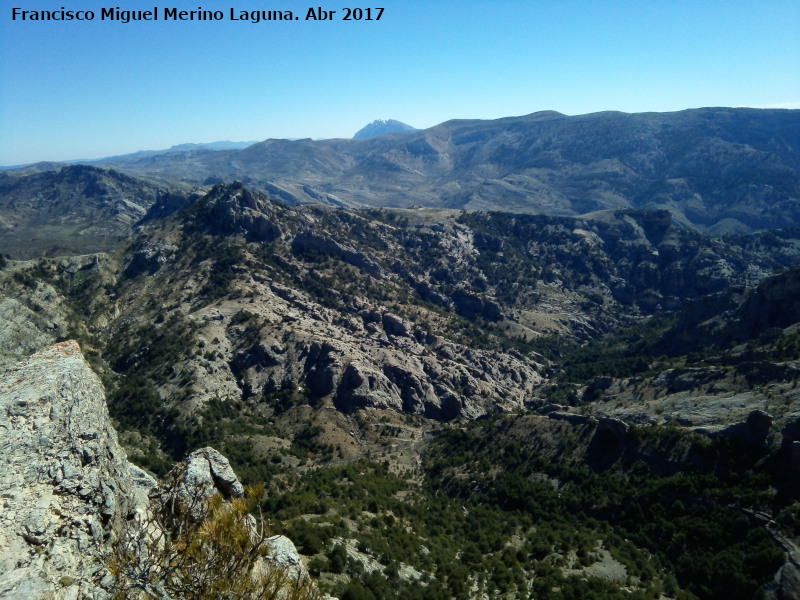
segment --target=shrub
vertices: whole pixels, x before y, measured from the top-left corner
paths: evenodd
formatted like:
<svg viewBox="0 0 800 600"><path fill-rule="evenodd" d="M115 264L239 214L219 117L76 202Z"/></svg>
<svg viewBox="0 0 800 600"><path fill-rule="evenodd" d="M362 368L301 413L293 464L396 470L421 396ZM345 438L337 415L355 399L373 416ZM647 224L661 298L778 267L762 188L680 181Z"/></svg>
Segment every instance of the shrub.
<svg viewBox="0 0 800 600"><path fill-rule="evenodd" d="M218 493L207 500L203 490L196 490L187 499L182 476L178 476L161 493L161 502L155 507L151 518L140 518L129 521L112 551L108 566L115 583L115 599L120 600L179 598L186 600L269 600L279 598L283 600L319 600L320 594L307 574L294 574L290 568L270 563L271 548L268 542L271 532L262 516L254 519L249 510L257 507L263 488L249 488L246 496L226 503ZM197 514L206 515L198 520Z"/></svg>

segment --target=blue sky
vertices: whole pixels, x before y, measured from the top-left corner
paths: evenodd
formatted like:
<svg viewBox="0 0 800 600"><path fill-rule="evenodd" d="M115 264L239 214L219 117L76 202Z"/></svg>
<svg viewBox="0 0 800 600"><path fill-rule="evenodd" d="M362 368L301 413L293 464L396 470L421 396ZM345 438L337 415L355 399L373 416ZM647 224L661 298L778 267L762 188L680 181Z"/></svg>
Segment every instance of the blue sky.
<svg viewBox="0 0 800 600"><path fill-rule="evenodd" d="M636 0L460 1L373 0L372 4L346 1L246 0L118 0L117 4L92 0L9 0L0 10L0 165L106 156L191 142L261 140L269 138L348 137L375 118L393 118L423 129L453 118L490 119L552 109L570 115L612 110L629 112L668 111L705 106L800 107L800 4L797 0L725 1ZM222 10L224 21L118 23L100 20L101 7L128 9L164 8ZM26 22L11 20L13 5L25 10L95 10L94 22ZM251 23L229 21L230 10L292 10L300 21ZM385 7L380 21L342 21L343 7ZM309 6L337 11L333 21L305 21Z"/></svg>

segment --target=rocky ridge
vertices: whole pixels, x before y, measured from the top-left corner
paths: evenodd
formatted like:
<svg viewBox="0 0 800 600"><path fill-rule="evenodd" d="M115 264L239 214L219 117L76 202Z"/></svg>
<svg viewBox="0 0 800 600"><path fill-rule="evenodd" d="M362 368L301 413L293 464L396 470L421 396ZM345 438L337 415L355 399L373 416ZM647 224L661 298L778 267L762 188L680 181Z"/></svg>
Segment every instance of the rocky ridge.
<svg viewBox="0 0 800 600"><path fill-rule="evenodd" d="M117 253L10 263L0 270L1 309L8 317L0 327L0 347L6 364L75 331L112 391L111 406L125 428L144 429L175 446L169 451L182 457L181 432L214 420L209 411L225 405L264 422L263 435L294 437L315 430L317 442L349 457L360 453L359 415L393 419L388 412L442 422L539 405L547 365L567 340L590 341L661 310L687 318L686 299L698 319L723 296L735 297L776 270L800 262L800 240L789 231L718 241L676 225L667 211L608 211L581 218L417 210L352 212L321 207L288 207L239 183L217 186L182 210L166 210L141 223L132 245ZM608 401L597 405L599 413L631 420L643 418L628 413L645 407L650 421L655 405L636 403L633 385L613 394L622 404L610 412ZM686 410L660 410L666 417L688 419ZM700 417L686 422L698 427L718 424ZM763 402L736 416L740 421Z"/></svg>

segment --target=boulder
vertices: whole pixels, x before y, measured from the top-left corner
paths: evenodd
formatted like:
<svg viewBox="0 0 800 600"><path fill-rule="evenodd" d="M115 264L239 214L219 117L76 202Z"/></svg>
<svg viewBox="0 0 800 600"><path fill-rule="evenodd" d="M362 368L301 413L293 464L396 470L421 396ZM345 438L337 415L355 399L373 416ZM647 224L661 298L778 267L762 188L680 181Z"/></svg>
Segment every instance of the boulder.
<svg viewBox="0 0 800 600"><path fill-rule="evenodd" d="M800 570L796 565L791 562L786 562L776 574L774 580L763 588L761 597L767 600L800 600Z"/></svg>
<svg viewBox="0 0 800 600"><path fill-rule="evenodd" d="M226 458L216 450L210 447L205 447L191 453L183 462L178 464L168 475L167 479L176 479L178 484L177 496L192 510L192 516L199 521L205 516L206 501L219 492L226 499L244 496L245 491Z"/></svg>
<svg viewBox="0 0 800 600"><path fill-rule="evenodd" d="M198 202L198 215L212 233L227 235L233 234L244 235L249 241L270 242L282 236L281 228L273 221L271 202L267 197L247 189L239 181L231 184L218 184L202 199Z"/></svg>

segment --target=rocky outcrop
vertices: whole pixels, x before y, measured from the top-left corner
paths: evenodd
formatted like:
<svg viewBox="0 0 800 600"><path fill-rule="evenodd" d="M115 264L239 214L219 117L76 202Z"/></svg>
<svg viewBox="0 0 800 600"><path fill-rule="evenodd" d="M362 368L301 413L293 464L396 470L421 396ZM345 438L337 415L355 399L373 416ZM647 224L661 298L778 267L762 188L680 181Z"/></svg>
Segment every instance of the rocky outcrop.
<svg viewBox="0 0 800 600"><path fill-rule="evenodd" d="M796 417L788 422L781 431L782 439L782 447L785 449L791 449L795 443L800 442L800 417Z"/></svg>
<svg viewBox="0 0 800 600"><path fill-rule="evenodd" d="M207 447L193 452L181 463L172 470L167 479L176 479L177 488L176 493L178 499L191 510L193 518L198 521L205 517L205 508L209 499L214 495L218 493L227 499L244 496L245 491L226 458L213 448Z"/></svg>
<svg viewBox="0 0 800 600"><path fill-rule="evenodd" d="M7 600L106 600L113 591L114 582L104 565L117 540L128 540L131 523L148 523L155 511L162 510L165 487L128 461L109 419L102 384L87 364L76 341L55 344L5 373L0 380L0 598ZM177 498L188 498L190 508L203 510L207 499L217 492L227 499L243 496L245 491L226 458L211 447L192 452L165 480L168 490L171 481L178 481ZM269 539L269 563L286 568L294 578L309 576L291 540L280 535ZM206 515L198 511L191 515L200 520Z"/></svg>
<svg viewBox="0 0 800 600"><path fill-rule="evenodd" d="M292 243L292 251L299 254L310 252L314 252L337 257L343 261L360 269L377 279L381 279L383 275L379 266L369 259L362 253L353 248L340 243L334 240L307 231L296 236Z"/></svg>
<svg viewBox="0 0 800 600"><path fill-rule="evenodd" d="M134 488L128 463L109 420L102 385L86 363L76 342L63 342L44 350L5 374L0 381L0 496L0 597L7 599L42 600L104 597L105 572L97 559L104 555L118 527L134 506Z"/></svg>
<svg viewBox="0 0 800 600"><path fill-rule="evenodd" d="M709 426L694 428L695 432L708 436L709 438L724 437L730 438L736 440L744 446L764 446L767 442L768 436L771 429L773 420L772 416L761 410L752 410L745 421L726 426Z"/></svg>
<svg viewBox="0 0 800 600"><path fill-rule="evenodd" d="M772 416L761 410L754 410L749 415L745 422L732 425L724 429L720 434L725 437L731 437L738 440L745 445L750 446L761 446L765 444L771 429L773 421Z"/></svg>
<svg viewBox="0 0 800 600"><path fill-rule="evenodd" d="M654 386L666 388L668 393L676 393L695 389L713 382L721 378L724 374L721 370L717 369L684 368L682 369L669 369L659 374L653 381Z"/></svg>
<svg viewBox="0 0 800 600"><path fill-rule="evenodd" d="M199 521L206 517L206 508L211 497L218 493L227 500L244 497L245 489L231 467L226 457L212 447L205 447L191 453L181 462L176 465L165 478L166 490L162 489L160 493L170 498L174 497L183 503L192 513L192 518ZM287 569L294 580L305 579L310 577L294 544L289 538L281 535L271 536L266 542L271 551L266 562L270 565ZM176 482L176 488L171 488L171 481ZM165 506L172 506L171 502L166 502Z"/></svg>
<svg viewBox="0 0 800 600"><path fill-rule="evenodd" d="M751 338L756 337L768 328L775 327L782 328L800 321L800 269L795 268L767 279L751 292L741 310L741 326L746 328L746 335Z"/></svg>
<svg viewBox="0 0 800 600"><path fill-rule="evenodd" d="M272 212L269 199L263 195L244 188L240 181L228 185L222 184L217 185L202 199L196 205L196 215L211 232L226 235L235 234L244 235L248 240L264 242L272 241L281 235L281 230L271 217Z"/></svg>
<svg viewBox="0 0 800 600"><path fill-rule="evenodd" d="M178 249L175 245L163 243L153 243L145 242L134 251L132 259L125 271L125 276L130 277L135 277L140 274L146 272L150 275L154 274L166 263L172 259Z"/></svg>
<svg viewBox="0 0 800 600"><path fill-rule="evenodd" d="M453 293L452 298L456 311L460 315L471 320L481 317L489 321L497 321L502 317L500 308L497 303L460 289Z"/></svg>
<svg viewBox="0 0 800 600"><path fill-rule="evenodd" d="M786 562L775 575L774 580L765 586L762 591L764 600L800 600L800 569L793 562Z"/></svg>
<svg viewBox="0 0 800 600"><path fill-rule="evenodd" d="M444 421L459 417L474 418L497 409L508 410L520 407L542 380L540 365L514 352L500 353L441 338L415 325L406 315L402 316L359 301L348 314L310 303L303 295L275 285L262 287L257 302L239 305L256 315L250 321L261 330L245 336L243 325L226 324L226 316L237 314L238 308L212 307L196 315L203 328L200 334L204 344L212 344L224 332L231 344L230 351L222 343L215 346L230 366L230 374L246 402L275 404L275 398L302 393L313 407L328 399L343 413L350 414L365 408L388 409ZM196 377L195 398L210 398L223 395L217 383L229 375L224 361L216 361L213 368L207 367Z"/></svg>

